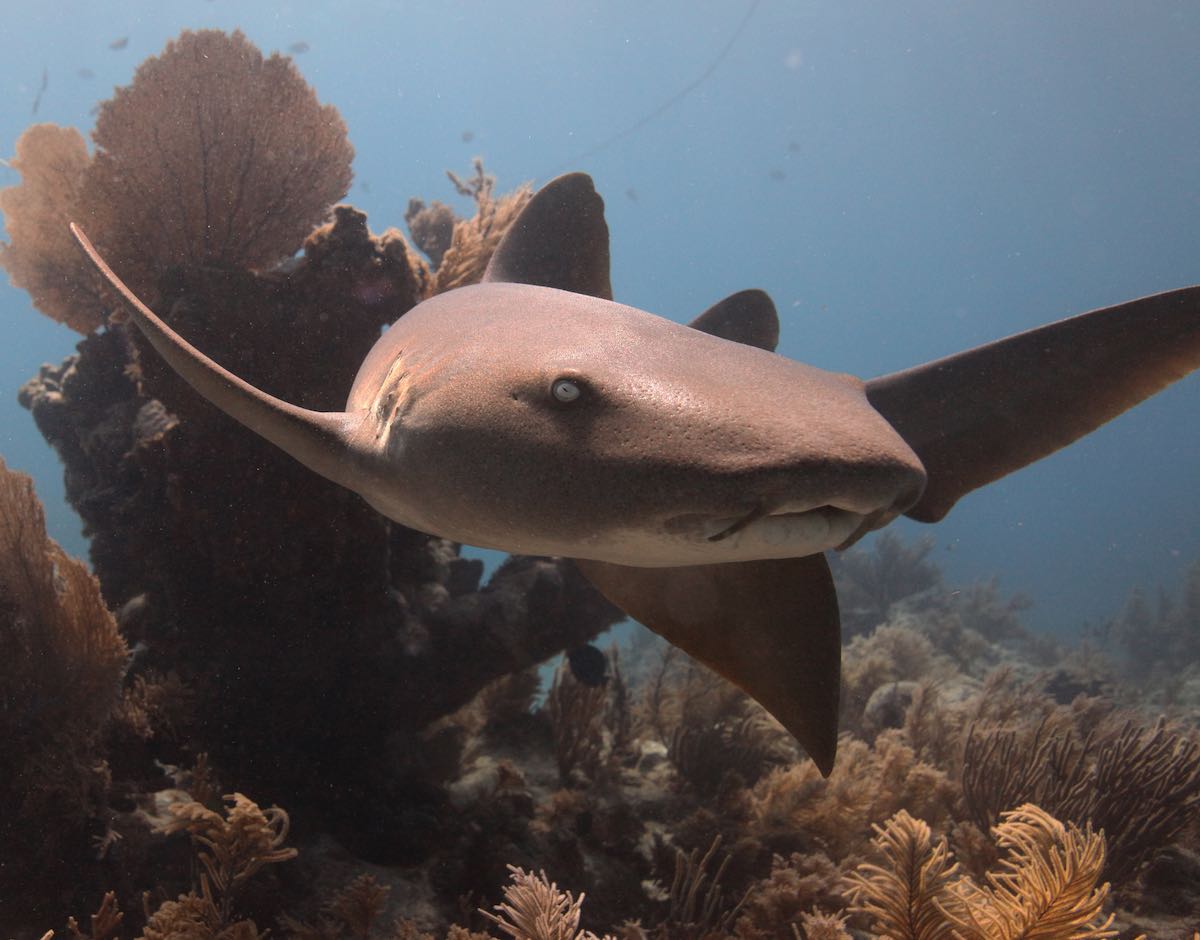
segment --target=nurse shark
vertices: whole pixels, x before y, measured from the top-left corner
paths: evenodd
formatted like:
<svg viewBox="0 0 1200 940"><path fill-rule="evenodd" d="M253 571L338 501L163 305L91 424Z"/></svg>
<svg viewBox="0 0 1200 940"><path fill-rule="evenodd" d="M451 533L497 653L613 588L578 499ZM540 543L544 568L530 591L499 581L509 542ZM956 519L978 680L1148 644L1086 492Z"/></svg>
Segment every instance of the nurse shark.
<svg viewBox="0 0 1200 940"><path fill-rule="evenodd" d="M748 692L793 734L826 775L836 756L841 643L837 597L824 552L845 547L903 514L926 523L940 520L963 495L1065 446L1200 366L1200 286L1163 293L1083 314L867 382L775 355L778 319L768 295L752 289L730 296L685 325L612 301L604 204L585 173L554 179L536 193L502 239L479 283L424 300L385 331L361 364L342 412L312 412L272 397L218 366L167 326L113 273L77 225L71 229L99 271L124 298L138 327L173 368L203 396L316 472L356 492L397 523L460 542L509 552L569 557L612 603Z"/></svg>

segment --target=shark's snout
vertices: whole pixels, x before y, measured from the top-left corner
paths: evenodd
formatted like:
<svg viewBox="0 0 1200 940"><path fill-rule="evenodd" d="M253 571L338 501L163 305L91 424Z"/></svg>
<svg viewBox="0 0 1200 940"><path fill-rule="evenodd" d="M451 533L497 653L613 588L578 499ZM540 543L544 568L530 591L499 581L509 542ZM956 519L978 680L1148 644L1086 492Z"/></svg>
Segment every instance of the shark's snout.
<svg viewBox="0 0 1200 940"><path fill-rule="evenodd" d="M682 553L711 560L731 561L799 556L848 547L869 532L887 524L918 500L925 482L924 470L918 458L878 415L871 412L861 419L882 426L873 451L863 453L861 442L849 437L843 443L844 460L813 460L808 453L784 453L782 458L748 472L728 475L714 474L692 507L668 515L660 521L663 534L676 541Z"/></svg>

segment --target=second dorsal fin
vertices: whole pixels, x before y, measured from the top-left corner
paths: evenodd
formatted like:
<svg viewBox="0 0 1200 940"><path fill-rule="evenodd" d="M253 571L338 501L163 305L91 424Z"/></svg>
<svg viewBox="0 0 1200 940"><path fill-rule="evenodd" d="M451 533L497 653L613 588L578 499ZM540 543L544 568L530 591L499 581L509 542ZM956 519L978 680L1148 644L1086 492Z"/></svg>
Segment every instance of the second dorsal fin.
<svg viewBox="0 0 1200 940"><path fill-rule="evenodd" d="M774 352L778 342L780 329L776 307L767 293L757 289L748 289L733 294L714 304L688 324L693 328L725 339Z"/></svg>

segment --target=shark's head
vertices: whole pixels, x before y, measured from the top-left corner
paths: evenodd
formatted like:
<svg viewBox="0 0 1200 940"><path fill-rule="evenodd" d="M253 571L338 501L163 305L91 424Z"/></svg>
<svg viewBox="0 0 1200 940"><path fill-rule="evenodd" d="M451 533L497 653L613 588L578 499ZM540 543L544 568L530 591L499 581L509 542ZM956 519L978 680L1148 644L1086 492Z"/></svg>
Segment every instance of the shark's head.
<svg viewBox="0 0 1200 940"><path fill-rule="evenodd" d="M350 395L347 412L366 414L354 443L361 461L379 468L359 490L378 510L408 525L473 544L532 554L556 554L643 566L662 566L798 556L837 547L890 520L917 500L925 477L919 459L866 401L862 383L603 299L540 286L493 282L440 295L418 306L389 329L364 361Z"/></svg>

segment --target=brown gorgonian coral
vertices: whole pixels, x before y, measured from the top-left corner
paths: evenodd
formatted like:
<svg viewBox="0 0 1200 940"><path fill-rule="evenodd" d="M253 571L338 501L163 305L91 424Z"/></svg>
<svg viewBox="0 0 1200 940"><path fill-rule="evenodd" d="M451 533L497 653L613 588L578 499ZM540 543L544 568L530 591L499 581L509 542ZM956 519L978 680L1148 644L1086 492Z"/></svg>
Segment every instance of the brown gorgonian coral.
<svg viewBox="0 0 1200 940"><path fill-rule="evenodd" d="M0 260L17 286L28 289L41 311L83 333L99 325L98 291L69 234L66 223L77 220L131 285L154 298L157 279L170 266L186 263L264 269L290 257L349 189L353 153L344 123L335 107L320 104L289 58L277 54L266 58L242 33L186 32L139 66L132 83L101 106L92 136L96 152L89 158L82 136L73 129L38 124L20 138L12 165L22 173L23 182L0 193L11 244L0 246Z"/></svg>
<svg viewBox="0 0 1200 940"><path fill-rule="evenodd" d="M88 851L87 826L103 809L109 771L103 759L102 738L118 700L129 651L100 595L99 585L83 563L70 557L46 535L43 511L29 476L8 470L0 458L0 798L6 810L0 816L0 858L20 861L0 865L0 924L11 924L16 913L36 910L45 899L36 890L68 875Z"/></svg>
<svg viewBox="0 0 1200 940"><path fill-rule="evenodd" d="M96 152L85 179L76 217L135 288L147 289L167 266L186 262L256 269L269 267L292 255L350 186L352 151L344 123L334 106L321 105L288 57L263 55L241 32L187 31L140 65L130 86L120 89L100 110L93 136Z"/></svg>
<svg viewBox="0 0 1200 940"><path fill-rule="evenodd" d="M8 272L12 284L27 291L39 311L81 333L87 333L101 325L99 283L67 229L90 161L85 140L78 130L40 123L29 128L18 138L10 165L22 175L22 184L0 190L0 208L11 242L0 244L0 263Z"/></svg>
<svg viewBox="0 0 1200 940"><path fill-rule="evenodd" d="M291 255L349 187L353 152L337 109L321 105L290 60L275 54L267 58L240 32L188 31L138 68L133 83L101 108L93 136L97 150L84 193L81 222L94 227L116 269L162 271L168 264L186 262L265 268Z"/></svg>

